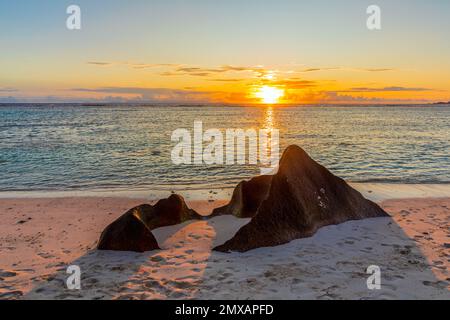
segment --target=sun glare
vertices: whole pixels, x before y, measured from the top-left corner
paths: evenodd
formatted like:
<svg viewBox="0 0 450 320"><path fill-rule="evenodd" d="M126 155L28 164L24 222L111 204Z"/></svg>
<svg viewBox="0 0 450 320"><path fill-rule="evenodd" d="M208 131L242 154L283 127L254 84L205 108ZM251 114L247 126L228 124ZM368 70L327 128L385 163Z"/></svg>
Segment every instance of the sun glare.
<svg viewBox="0 0 450 320"><path fill-rule="evenodd" d="M265 85L265 86L260 87L257 91L255 95L258 98L265 104L274 104L278 103L280 98L284 96L284 90L279 88Z"/></svg>

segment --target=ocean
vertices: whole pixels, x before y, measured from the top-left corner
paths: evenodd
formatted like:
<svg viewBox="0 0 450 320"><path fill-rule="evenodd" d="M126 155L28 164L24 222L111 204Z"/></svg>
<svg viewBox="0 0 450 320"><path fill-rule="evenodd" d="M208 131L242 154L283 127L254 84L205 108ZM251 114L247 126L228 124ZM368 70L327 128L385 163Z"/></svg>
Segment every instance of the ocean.
<svg viewBox="0 0 450 320"><path fill-rule="evenodd" d="M177 165L172 162L171 153L176 143L170 139L174 130L182 128L193 131L194 121L202 121L204 130L213 128L224 131L228 129L278 129L280 133L280 150L292 144L297 144L307 151L313 158L339 176L352 182L413 183L450 183L450 105L404 106L348 106L272 107L125 105L90 106L86 105L17 105L0 105L0 191L90 190L101 189L147 189L162 190L222 188L231 187L240 181L259 174L259 166L250 164L240 165Z"/></svg>

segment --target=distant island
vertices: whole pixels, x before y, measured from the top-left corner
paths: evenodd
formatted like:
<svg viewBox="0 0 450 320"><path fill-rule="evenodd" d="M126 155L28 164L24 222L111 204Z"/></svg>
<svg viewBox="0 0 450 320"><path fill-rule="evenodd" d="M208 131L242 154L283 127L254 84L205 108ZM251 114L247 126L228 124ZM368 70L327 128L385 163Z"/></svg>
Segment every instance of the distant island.
<svg viewBox="0 0 450 320"><path fill-rule="evenodd" d="M434 105L445 105L450 104L450 101L446 102L438 102L432 104Z"/></svg>

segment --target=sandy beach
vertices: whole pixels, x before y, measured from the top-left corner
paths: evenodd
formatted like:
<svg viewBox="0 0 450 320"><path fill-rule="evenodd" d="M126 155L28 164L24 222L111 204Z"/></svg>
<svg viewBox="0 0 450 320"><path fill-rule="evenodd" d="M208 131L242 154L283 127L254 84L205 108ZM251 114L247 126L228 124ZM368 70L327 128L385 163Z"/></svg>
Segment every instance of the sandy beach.
<svg viewBox="0 0 450 320"><path fill-rule="evenodd" d="M163 250L140 254L125 252L100 252L95 249L101 232L107 225L133 206L152 201L137 197L66 196L37 197L23 194L13 198L3 195L0 200L0 299L268 299L450 299L450 194L447 186L417 186L355 185L363 194L381 204L392 218L379 218L348 222L340 225L324 227L311 238L296 240L282 246L256 249L245 253L224 254L212 251L212 247L224 242L249 220L226 216L157 229L153 232ZM73 291L66 288L66 268L70 265L80 265L82 289ZM213 208L226 204L226 200L194 200L187 197L189 205L203 215L210 213ZM368 290L366 269L370 265L377 265L381 268L382 290Z"/></svg>

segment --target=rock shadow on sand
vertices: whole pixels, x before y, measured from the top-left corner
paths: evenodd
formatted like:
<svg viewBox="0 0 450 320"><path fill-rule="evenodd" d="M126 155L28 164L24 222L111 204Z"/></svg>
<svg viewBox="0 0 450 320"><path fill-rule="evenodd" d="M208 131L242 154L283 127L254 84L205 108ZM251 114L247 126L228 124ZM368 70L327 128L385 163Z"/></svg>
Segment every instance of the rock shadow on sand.
<svg viewBox="0 0 450 320"><path fill-rule="evenodd" d="M93 250L70 263L81 267L81 290L68 290L66 286L66 267L35 284L33 289L23 299L245 299L445 299L450 299L449 284L436 278L426 258L414 241L408 237L392 218L378 218L347 222L342 224L324 227L310 238L299 239L280 246L254 249L244 253L233 252L227 253L212 251L213 248L234 235L250 219L241 219L231 216L220 216L207 221L192 221L176 226L161 228L153 231L162 249L144 253L103 251ZM366 283L368 276L366 270L369 265L377 265L381 268L382 290L368 290Z"/></svg>
<svg viewBox="0 0 450 320"><path fill-rule="evenodd" d="M255 249L244 253L234 252L228 254L214 251L210 255L203 276L203 280L197 291L195 298L202 299L350 299L450 299L449 283L436 278L426 258L412 238L411 240L391 217L359 220L323 227L313 237L295 240L280 246ZM372 265L381 267L381 290L369 290L367 286L367 268ZM217 235L212 245L219 245L232 231L220 229L224 223L218 220L226 217L218 217L208 222ZM234 225L235 233L244 222L229 216L226 224Z"/></svg>

